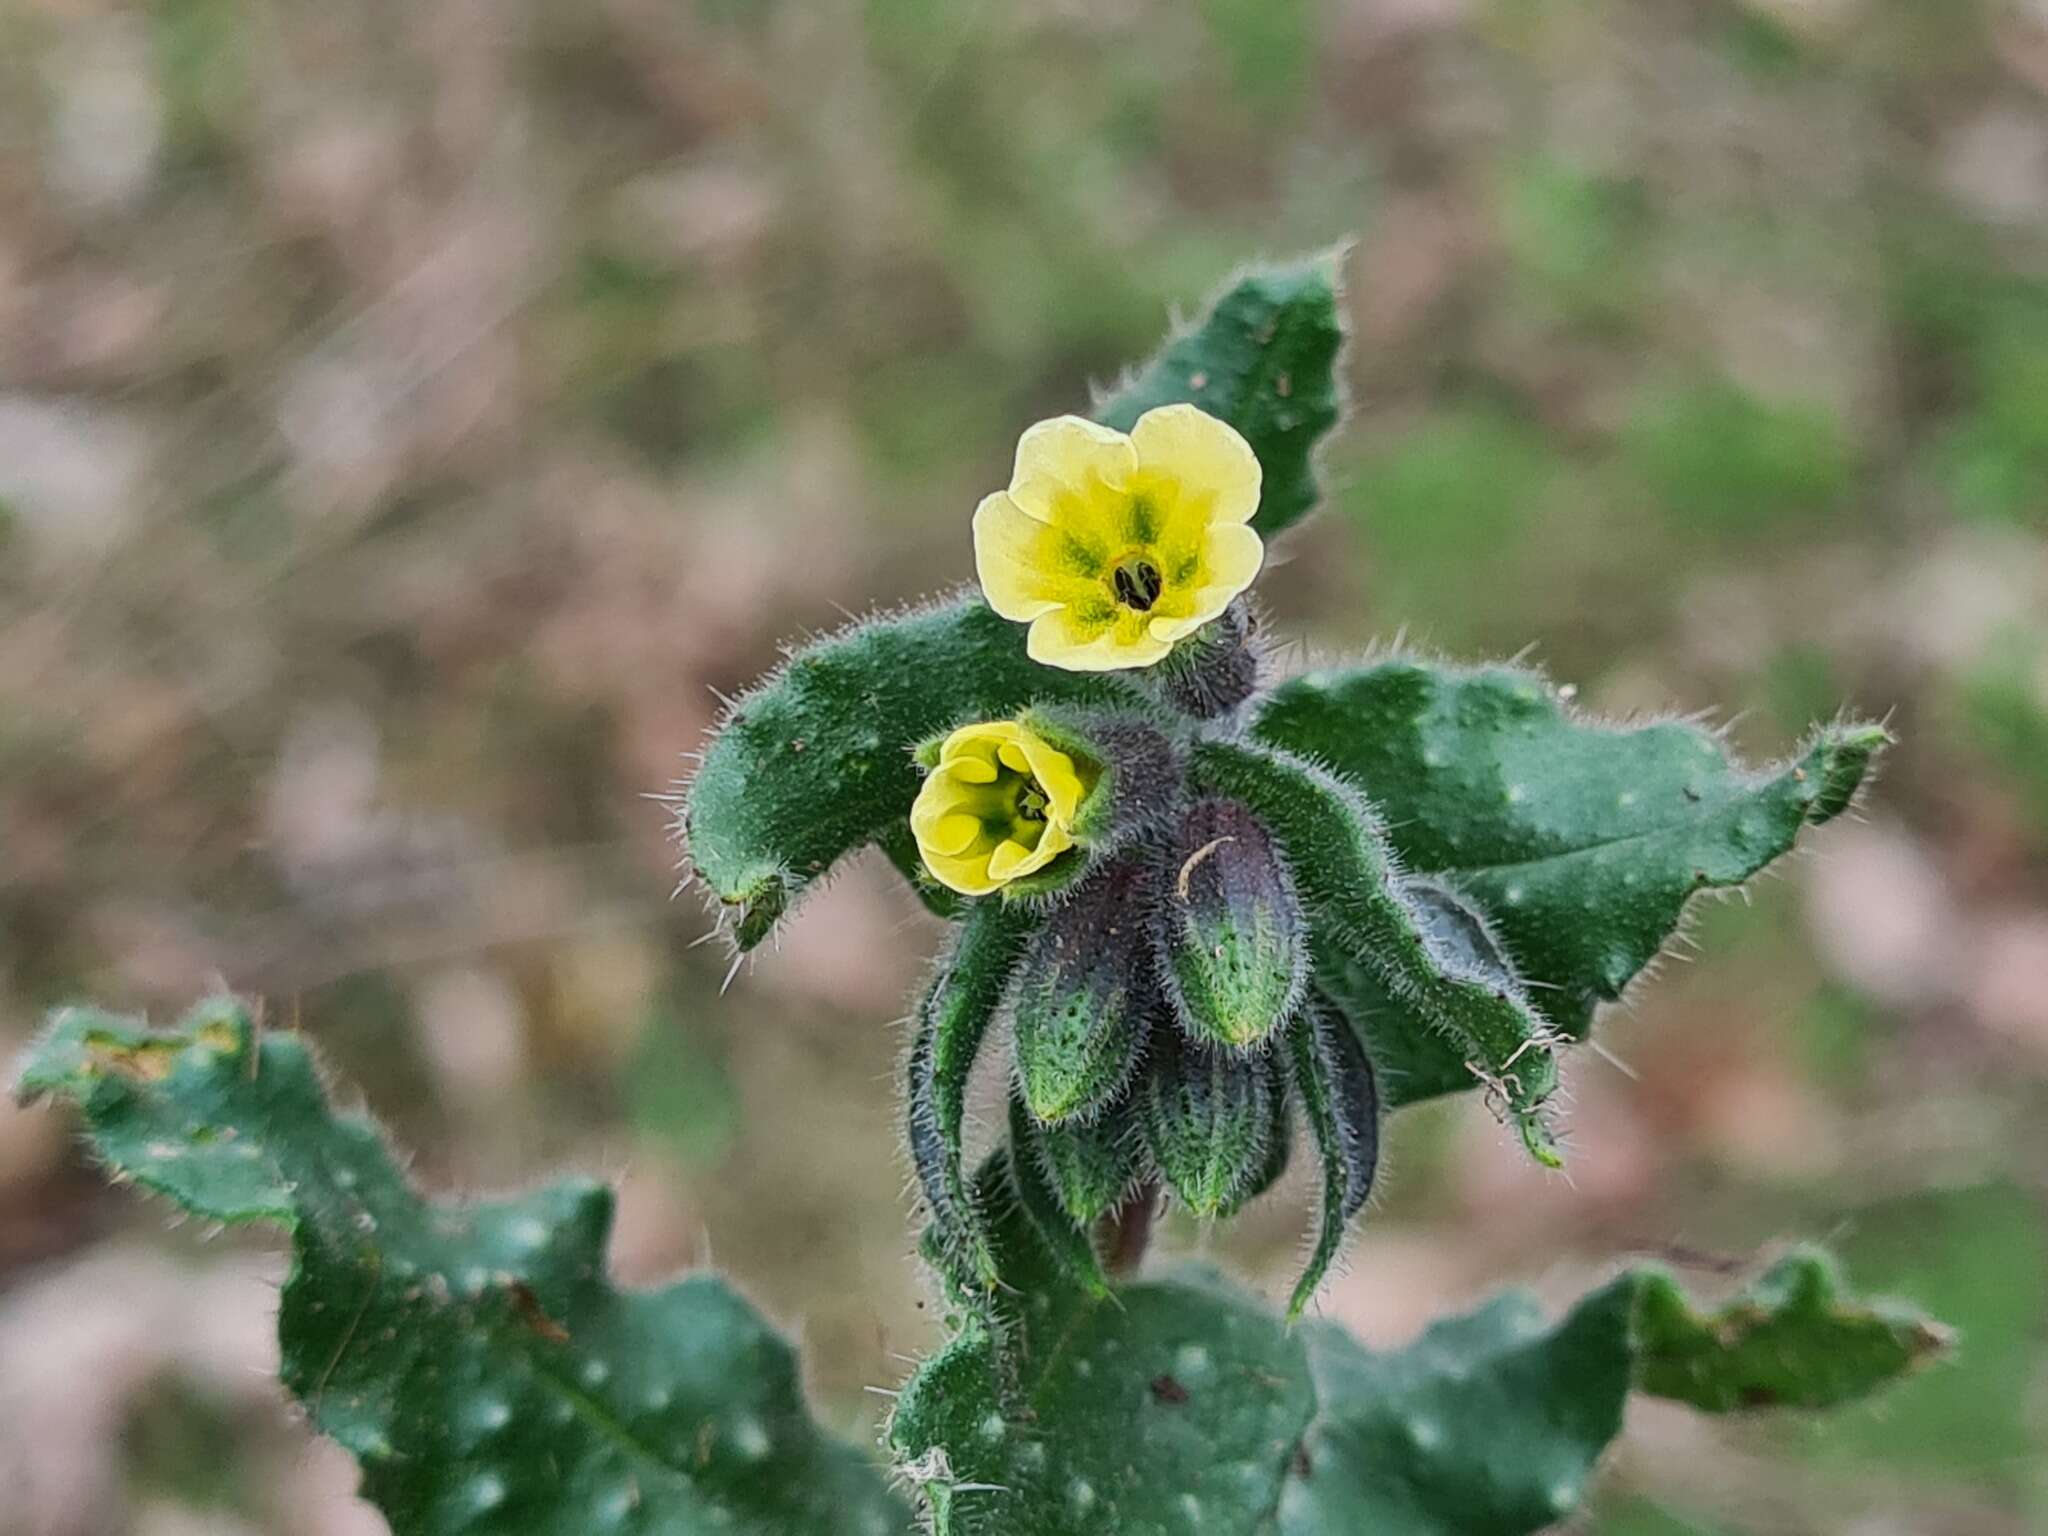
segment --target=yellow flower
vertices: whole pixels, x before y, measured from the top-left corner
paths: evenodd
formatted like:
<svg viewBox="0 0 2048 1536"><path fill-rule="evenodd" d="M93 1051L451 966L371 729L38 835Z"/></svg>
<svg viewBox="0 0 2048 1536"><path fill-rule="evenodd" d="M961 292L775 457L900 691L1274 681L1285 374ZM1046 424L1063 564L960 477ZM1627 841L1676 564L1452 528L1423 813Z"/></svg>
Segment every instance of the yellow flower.
<svg viewBox="0 0 2048 1536"><path fill-rule="evenodd" d="M1188 404L1148 410L1128 435L1071 415L1030 427L1019 442L1011 486L982 500L972 521L978 577L990 606L1005 618L1030 624L1027 652L1034 660L1071 670L1094 671L1149 666L1163 659L1177 641L1218 616L1255 577L1263 560L1263 542L1248 524L1259 504L1262 470L1251 448L1233 428Z"/></svg>
<svg viewBox="0 0 2048 1536"><path fill-rule="evenodd" d="M1088 788L1075 758L1057 749L1021 722L1004 720L971 724L953 731L940 746L937 764L925 780L910 813L912 830L925 864L940 882L963 895L982 896L1017 878L1037 871L1074 845L1073 824Z"/></svg>

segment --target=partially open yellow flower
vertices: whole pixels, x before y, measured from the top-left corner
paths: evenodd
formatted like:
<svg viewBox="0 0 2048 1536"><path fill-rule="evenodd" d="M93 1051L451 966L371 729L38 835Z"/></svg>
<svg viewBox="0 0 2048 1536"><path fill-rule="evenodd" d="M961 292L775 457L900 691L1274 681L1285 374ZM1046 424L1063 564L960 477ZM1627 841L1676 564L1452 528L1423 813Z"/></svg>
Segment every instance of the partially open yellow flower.
<svg viewBox="0 0 2048 1536"><path fill-rule="evenodd" d="M1038 661L1070 670L1095 671L1149 666L1163 659L1177 641L1218 616L1255 577L1263 560L1263 542L1248 524L1260 503L1261 467L1249 445L1232 427L1188 404L1148 410L1128 434L1067 415L1031 427L1019 442L1011 486L982 500L973 521L977 573L989 605L1004 618L1029 623L1028 654Z"/></svg>
<svg viewBox="0 0 2048 1536"><path fill-rule="evenodd" d="M911 828L926 866L940 882L963 895L982 896L1017 878L1037 871L1074 845L1073 826L1088 786L1076 761L1019 722L1006 720L965 725L947 736L910 812Z"/></svg>

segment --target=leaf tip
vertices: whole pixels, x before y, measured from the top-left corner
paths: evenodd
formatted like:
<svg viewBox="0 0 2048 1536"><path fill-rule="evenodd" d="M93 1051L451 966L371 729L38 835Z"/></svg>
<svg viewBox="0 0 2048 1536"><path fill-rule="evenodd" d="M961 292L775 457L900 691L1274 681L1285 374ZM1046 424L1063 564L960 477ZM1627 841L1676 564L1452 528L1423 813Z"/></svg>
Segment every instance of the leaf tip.
<svg viewBox="0 0 2048 1536"><path fill-rule="evenodd" d="M1811 778L1807 818L1811 824L1821 824L1846 811L1862 786L1876 757L1896 740L1885 726L1868 721L1833 725L1822 731L1799 771Z"/></svg>

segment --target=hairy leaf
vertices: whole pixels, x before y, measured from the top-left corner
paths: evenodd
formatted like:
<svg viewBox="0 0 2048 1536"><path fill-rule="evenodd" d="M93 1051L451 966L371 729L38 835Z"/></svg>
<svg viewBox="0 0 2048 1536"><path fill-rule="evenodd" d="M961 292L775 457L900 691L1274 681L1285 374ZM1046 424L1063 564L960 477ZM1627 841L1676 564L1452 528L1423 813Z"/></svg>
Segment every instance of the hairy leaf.
<svg viewBox="0 0 2048 1536"><path fill-rule="evenodd" d="M1359 962L1493 1086L1514 1118L1533 1157L1555 1167L1560 1159L1544 1118L1544 1105L1556 1086L1556 1065L1547 1023L1515 979L1473 964L1461 947L1438 936L1435 915L1405 891L1379 818L1355 790L1302 758L1238 743L1209 742L1195 752L1192 768L1200 787L1239 798L1261 819L1279 842L1301 888L1320 942Z"/></svg>
<svg viewBox="0 0 2048 1536"><path fill-rule="evenodd" d="M279 1318L283 1378L317 1424L362 1463L364 1495L383 1511L397 1536L548 1536L714 1529L767 1536L905 1532L910 1517L863 1455L823 1435L806 1414L792 1350L720 1279L697 1274L655 1292L619 1293L603 1277L613 1197L605 1185L571 1180L508 1200L429 1203L412 1190L372 1124L330 1110L307 1045L292 1033L258 1034L237 1002L213 1000L162 1034L92 1010L61 1010L29 1053L19 1086L23 1097L60 1096L82 1107L93 1149L118 1177L131 1178L210 1220L275 1223L292 1230L294 1259Z"/></svg>
<svg viewBox="0 0 2048 1536"><path fill-rule="evenodd" d="M1802 826L1827 821L1847 806L1888 736L1878 726L1847 724L1820 729L1792 762L1767 772L1745 771L1713 733L1682 721L1618 728L1581 718L1542 677L1515 667L1460 668L1397 656L1365 667L1308 673L1281 686L1266 702L1254 727L1257 737L1328 767L1369 799L1385 819L1387 836L1408 872L1436 876L1482 908L1518 974L1537 991L1550 1020L1575 1038L1586 1033L1596 1004L1616 998L1678 928L1687 900L1702 890L1739 885L1791 848Z"/></svg>
<svg viewBox="0 0 2048 1536"><path fill-rule="evenodd" d="M712 894L732 915L735 940L743 950L759 944L800 893L843 855L873 842L883 842L902 865L908 853L902 826L920 785L911 750L925 739L967 721L1011 717L1031 703L1098 704L1139 701L1135 685L1114 676L1066 672L1032 663L1025 654L1025 629L998 617L973 595L903 613L874 617L798 652L780 669L733 705L708 746L681 811L680 827L690 864Z"/></svg>
<svg viewBox="0 0 2048 1536"><path fill-rule="evenodd" d="M1641 1274L1637 1317L1639 1390L1714 1412L1777 1405L1816 1409L1855 1399L1949 1347L1950 1334L1911 1309L1892 1302L1864 1303L1845 1297L1838 1267L1824 1251L1802 1247L1779 1261L1736 1297L1708 1316L1695 1312L1675 1282L1657 1270Z"/></svg>
<svg viewBox="0 0 2048 1536"><path fill-rule="evenodd" d="M1224 289L1194 326L1170 340L1154 359L1097 405L1096 419L1126 432L1146 410L1187 401L1236 428L1253 448L1264 472L1261 503L1252 526L1269 539L1312 509L1319 498L1311 456L1318 440L1337 423L1341 413L1341 390L1335 368L1343 338L1336 285L1336 257L1326 256L1295 264L1251 270Z"/></svg>
<svg viewBox="0 0 2048 1536"><path fill-rule="evenodd" d="M1667 1393L1673 1348L1695 1363L1686 1380L1748 1377L1764 1337L1783 1349L1776 1402L1833 1403L1873 1389L1938 1353L1940 1333L1905 1311L1883 1311L1901 1345L1888 1356L1859 1346L1862 1368L1847 1374L1824 1361L1872 1309L1829 1296L1817 1307L1764 1281L1749 1297L1757 1318L1731 1329L1728 1311L1698 1319L1661 1270L1629 1271L1548 1326L1530 1298L1512 1294L1434 1326L1402 1350L1372 1351L1326 1322L1289 1330L1259 1304L1205 1277L1136 1283L1101 1299L1059 1279L1035 1234L1005 1201L999 1158L982 1170L1008 1275L1030 1276L999 1362L989 1332L973 1326L918 1371L898 1399L889 1435L902 1469L925 1498L937 1536L1185 1536L1523 1536L1553 1524L1577 1506L1601 1453L1618 1431L1631 1383ZM1754 1394L1708 1407L1758 1406L1768 1399Z"/></svg>

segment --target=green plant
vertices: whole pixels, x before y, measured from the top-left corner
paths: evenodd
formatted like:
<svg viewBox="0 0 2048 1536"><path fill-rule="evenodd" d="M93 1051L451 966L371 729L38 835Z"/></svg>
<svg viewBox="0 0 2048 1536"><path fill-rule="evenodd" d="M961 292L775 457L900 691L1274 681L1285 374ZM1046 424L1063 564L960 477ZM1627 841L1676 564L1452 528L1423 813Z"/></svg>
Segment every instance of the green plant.
<svg viewBox="0 0 2048 1536"><path fill-rule="evenodd" d="M1559 1166L1558 1060L1661 951L1699 893L1736 887L1849 805L1887 736L1875 725L1835 722L1772 771L1744 770L1710 731L1674 720L1618 728L1582 717L1537 673L1394 653L1282 678L1246 592L1269 541L1315 505L1314 449L1339 420L1340 311L1332 261L1251 271L1094 412L1027 432L1014 481L975 514L980 592L870 619L806 648L727 711L679 807L686 856L742 960L842 855L878 844L955 931L914 1010L905 1129L927 1219L922 1246L948 1298L951 1339L905 1383L887 1431L895 1478L809 1422L788 1349L715 1277L622 1295L602 1275L609 1192L572 1182L501 1202L432 1203L411 1190L373 1127L330 1111L305 1044L218 998L162 1033L83 1009L59 1012L24 1064L22 1094L74 1100L107 1168L214 1220L284 1225L295 1250L280 1317L284 1378L318 1424L360 1458L366 1491L402 1535L502 1531L902 1532L1051 1536L1067 1532L1533 1532L1575 1509L1633 1390L1717 1412L1822 1408L1863 1395L1941 1353L1943 1333L1910 1309L1850 1299L1827 1256L1799 1248L1718 1309L1701 1311L1657 1268L1627 1269L1549 1326L1527 1298L1504 1297L1391 1353L1370 1352L1331 1324L1301 1321L1374 1185L1381 1119L1407 1103L1477 1087L1540 1164ZM1317 1152L1318 1233L1283 1318L1210 1273L1136 1277L1161 1198L1222 1220L1275 1184L1301 1128ZM962 1141L970 1070L999 1031L1015 1056L1006 1144L973 1169Z"/></svg>

